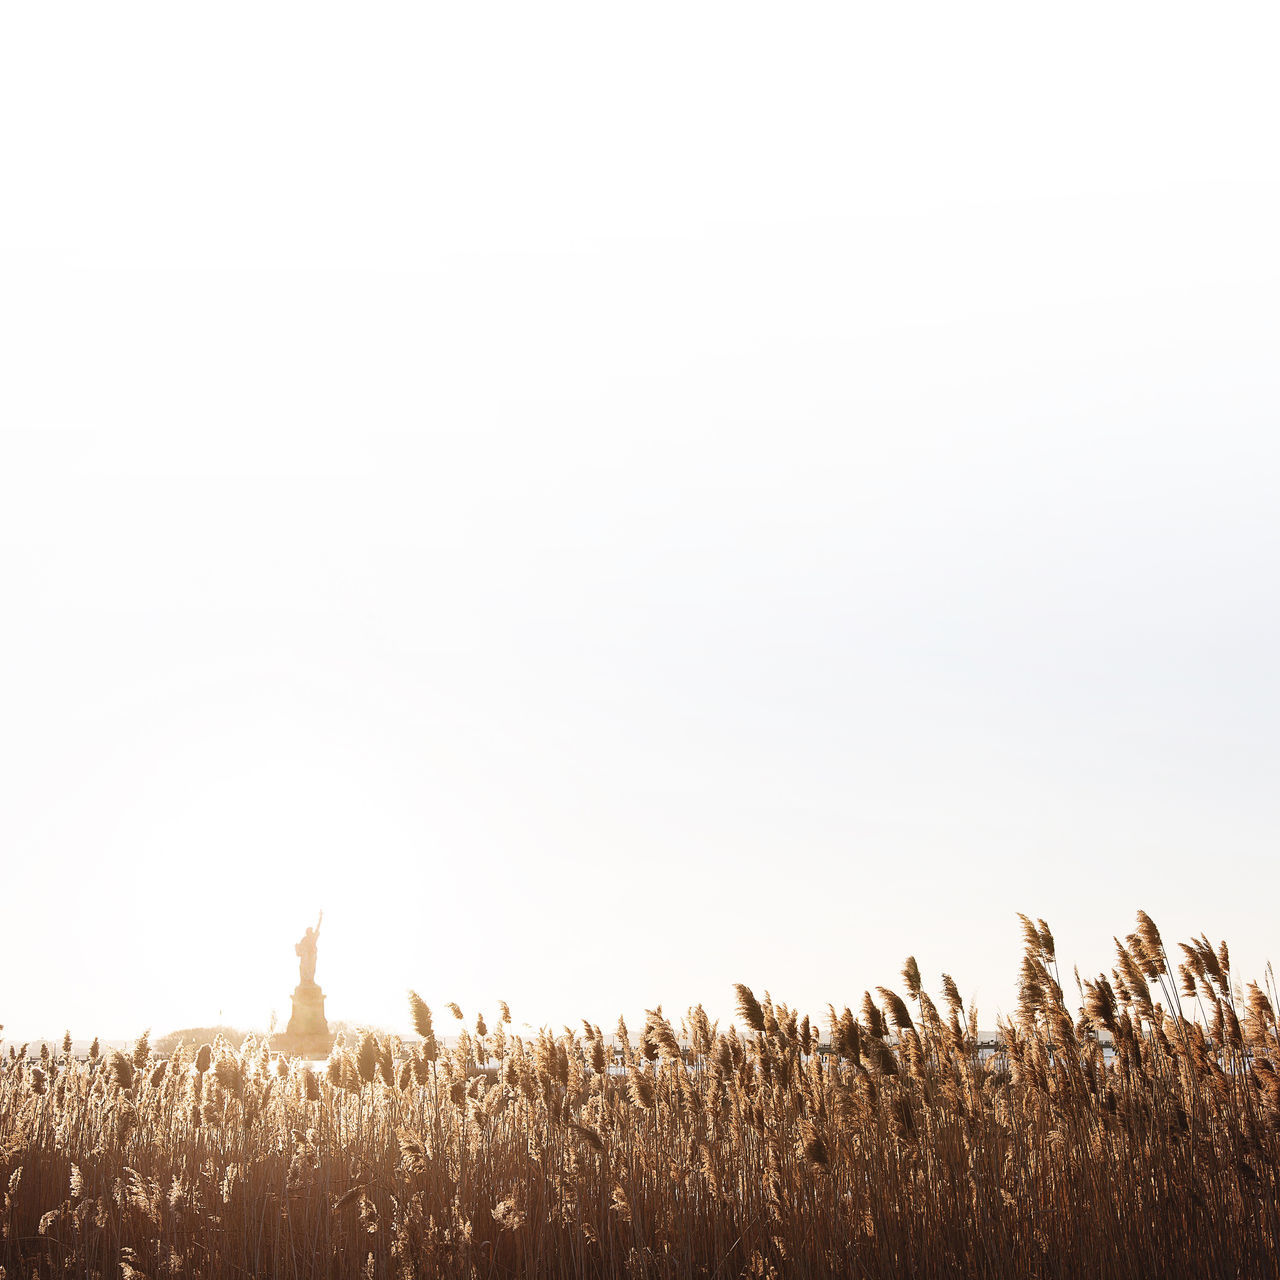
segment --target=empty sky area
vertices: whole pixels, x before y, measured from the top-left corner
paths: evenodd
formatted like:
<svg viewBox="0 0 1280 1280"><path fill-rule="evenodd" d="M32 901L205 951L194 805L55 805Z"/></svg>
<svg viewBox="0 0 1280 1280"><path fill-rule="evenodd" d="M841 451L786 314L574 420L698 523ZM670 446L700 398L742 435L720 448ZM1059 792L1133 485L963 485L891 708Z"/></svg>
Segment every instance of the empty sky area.
<svg viewBox="0 0 1280 1280"><path fill-rule="evenodd" d="M932 988L947 969L988 1026L1013 1005L1022 909L1050 922L1065 966L1096 975L1143 907L1173 940L1201 930L1230 941L1243 977L1258 977L1275 948L1280 619L1280 193L1274 8L742 6L183 6L12 7L0 17L0 906L3 1036L130 1036L145 1028L287 1020L301 930L325 909L317 972L331 1016L407 1030L403 990L544 1026L704 1004L727 1019L738 980L816 1015L890 984L911 952Z"/></svg>

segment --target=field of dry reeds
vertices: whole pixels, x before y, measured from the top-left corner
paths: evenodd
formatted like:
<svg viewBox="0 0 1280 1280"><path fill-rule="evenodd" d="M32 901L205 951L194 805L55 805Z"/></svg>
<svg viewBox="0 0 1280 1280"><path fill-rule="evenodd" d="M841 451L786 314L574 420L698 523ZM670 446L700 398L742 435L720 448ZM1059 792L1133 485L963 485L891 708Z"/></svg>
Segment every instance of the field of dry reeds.
<svg viewBox="0 0 1280 1280"><path fill-rule="evenodd" d="M909 958L896 990L878 986L852 1009L828 1006L819 1022L739 987L737 1028L717 1029L698 1006L675 1025L659 1009L612 1041L595 1026L514 1038L504 1005L490 1028L479 1018L449 1051L439 1047L429 1008L411 994L413 1036L403 1043L368 1033L315 1066L274 1056L265 1042L192 1046L159 1060L143 1038L130 1055L6 1054L0 1079L0 1260L9 1276L673 1276L1237 1277L1277 1274L1280 1104L1274 991L1234 980L1227 949L1200 937L1167 954L1155 925L1141 913L1109 976L1073 983L1074 1016L1061 989L1052 938L1046 925L1026 919L1019 1006L993 1054L979 1052L975 1018L945 974L935 1000Z"/></svg>

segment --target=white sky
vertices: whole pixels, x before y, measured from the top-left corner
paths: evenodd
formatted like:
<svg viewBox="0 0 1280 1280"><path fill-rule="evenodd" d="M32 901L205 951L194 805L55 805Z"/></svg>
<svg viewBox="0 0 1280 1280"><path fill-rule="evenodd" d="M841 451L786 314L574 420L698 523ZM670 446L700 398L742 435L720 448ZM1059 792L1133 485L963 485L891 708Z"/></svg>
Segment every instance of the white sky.
<svg viewBox="0 0 1280 1280"><path fill-rule="evenodd" d="M1248 977L1275 951L1280 518L1276 17L1272 8L915 8L716 5L370 7L9 6L0 19L0 904L5 1036L117 1034L287 1015L298 935L325 908L318 973L332 1016L404 1026L404 989L549 1025L702 1001L725 1016L737 980L816 1013L896 978L906 953L977 995L985 1024L1012 1001L1021 909L1050 919L1066 963L1096 973L1141 906L1174 938L1202 929L1231 939Z"/></svg>

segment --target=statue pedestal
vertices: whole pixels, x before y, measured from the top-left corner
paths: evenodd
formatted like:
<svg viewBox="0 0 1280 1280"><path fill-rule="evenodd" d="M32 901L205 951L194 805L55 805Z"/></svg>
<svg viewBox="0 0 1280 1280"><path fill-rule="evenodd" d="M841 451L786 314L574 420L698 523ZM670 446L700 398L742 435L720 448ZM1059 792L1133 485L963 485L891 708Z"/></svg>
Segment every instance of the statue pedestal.
<svg viewBox="0 0 1280 1280"><path fill-rule="evenodd" d="M333 1037L328 1028L324 1010L324 993L316 983L300 983L292 995L292 1013L284 1037L276 1037L273 1042L280 1051L299 1056L326 1056L332 1047Z"/></svg>

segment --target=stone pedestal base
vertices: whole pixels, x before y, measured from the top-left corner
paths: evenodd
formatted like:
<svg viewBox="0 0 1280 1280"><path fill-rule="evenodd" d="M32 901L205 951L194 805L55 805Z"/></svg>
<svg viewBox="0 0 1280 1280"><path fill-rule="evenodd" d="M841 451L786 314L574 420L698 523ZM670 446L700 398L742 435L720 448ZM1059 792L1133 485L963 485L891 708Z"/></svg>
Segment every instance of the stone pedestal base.
<svg viewBox="0 0 1280 1280"><path fill-rule="evenodd" d="M324 1010L324 992L315 982L299 984L292 995L292 1014L284 1036L275 1038L273 1044L280 1051L299 1056L325 1057L332 1047L333 1037L328 1028Z"/></svg>

